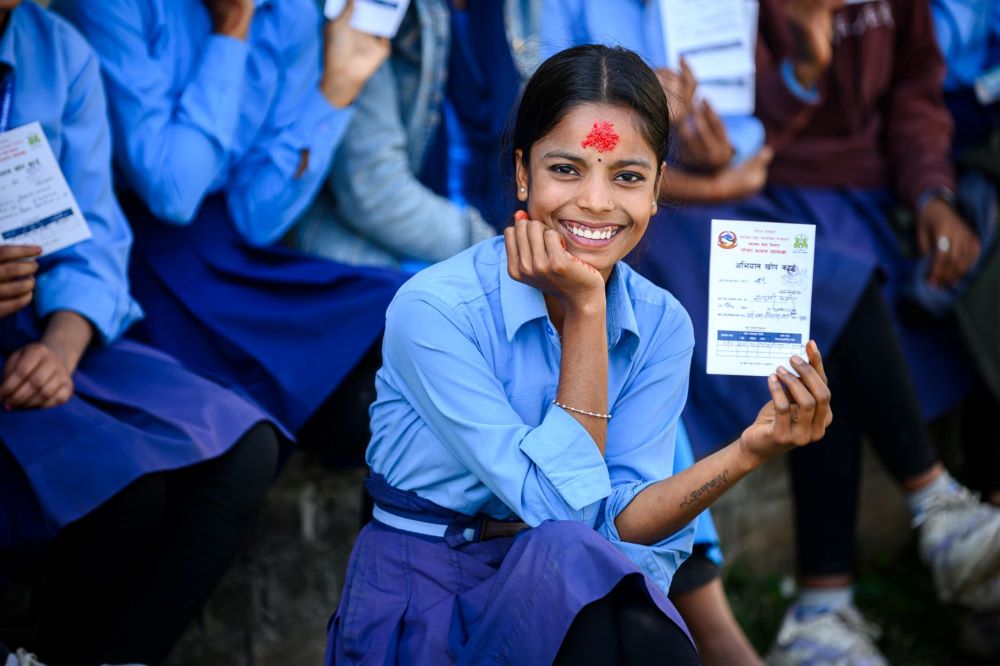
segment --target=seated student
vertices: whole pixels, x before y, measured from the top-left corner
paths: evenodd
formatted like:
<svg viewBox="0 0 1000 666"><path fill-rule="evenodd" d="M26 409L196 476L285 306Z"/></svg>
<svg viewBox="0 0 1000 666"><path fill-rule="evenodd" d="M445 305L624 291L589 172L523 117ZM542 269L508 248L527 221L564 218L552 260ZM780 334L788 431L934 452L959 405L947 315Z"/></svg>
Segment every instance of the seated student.
<svg viewBox="0 0 1000 666"><path fill-rule="evenodd" d="M545 0L540 30L541 54L548 55L568 46L599 42L633 49L657 70L671 106L672 119L680 135L660 193L665 200L679 204L726 201L756 193L764 184L771 150L763 146L764 135L762 123L751 115L725 116L721 125L709 103L693 104L691 98L696 81L684 62L681 73L666 69L666 49L659 2L606 3L593 0ZM676 574L670 596L691 628L704 664L759 664L760 660L733 616L718 574L722 558L709 511L699 519L695 551ZM694 463L689 441L682 422L678 424L677 449L685 461L680 470ZM721 150L721 160L712 156Z"/></svg>
<svg viewBox="0 0 1000 666"><path fill-rule="evenodd" d="M499 174L502 135L524 79L537 64L534 49L535 0L472 2L465 0L413 0L392 46L392 55L367 84L356 100L357 111L335 157L325 186L294 232L298 248L349 263L411 268L445 259L485 238L495 235L514 203Z"/></svg>
<svg viewBox="0 0 1000 666"><path fill-rule="evenodd" d="M653 663L694 664L699 659L666 592L676 569L690 551L695 518L733 484L767 459L821 437L832 416L818 347L809 344L809 361L791 359L802 380L782 368L767 380L772 398L735 444L675 475L673 470L675 430L684 404L693 341L688 316L674 299L619 261L640 242L654 210L669 138L669 111L656 75L631 51L586 45L565 51L544 62L525 86L512 136L518 198L527 205L501 239L487 241L417 274L400 291L389 308L368 457L372 473L366 484L376 503L374 520L362 530L353 550L340 606L331 623L327 662Z"/></svg>
<svg viewBox="0 0 1000 666"><path fill-rule="evenodd" d="M277 466L277 434L259 408L184 368L166 355L119 336L143 314L127 292L126 267L132 236L111 189L111 141L97 58L76 30L34 3L14 1L0 8L0 131L39 122L92 233L92 238L39 258L40 247L0 245L0 402L0 582L30 577L43 555L46 577L42 592L40 637L32 647L54 664L160 663L233 559Z"/></svg>
<svg viewBox="0 0 1000 666"><path fill-rule="evenodd" d="M928 251L948 236L953 255L934 249L933 282L955 281L971 264L977 251L975 237L937 193L951 184L947 159L948 121L937 89L940 61L931 43L927 7L881 1L845 7L818 1L797 3L763 2L758 50L758 111L776 153L766 190L743 201L670 210L641 259L642 273L672 291L691 312L697 339L705 340L710 219L766 219L818 225L811 330L827 349L831 389L847 397L838 404L838 419L820 444L790 456L802 593L789 613L770 659L777 663L883 663L871 637L850 601L861 435L866 432L889 471L903 487L941 598L980 608L1000 605L995 582L1000 574L1000 513L977 502L942 469L922 421L957 403L969 386L969 364L953 331L907 326L884 300L894 301L911 261L905 260L886 218L896 199L890 186L912 207L920 203L920 235ZM751 416L762 393L751 379L705 374L705 355L696 355L686 419L696 452L703 455L739 434L740 420ZM853 63L862 53L878 55L878 67L865 68L860 82ZM796 72L819 77L820 89L810 91L796 79ZM893 45L905 37L907 53L920 56L897 61ZM889 278L883 295L875 270ZM911 380L908 362L918 371Z"/></svg>
<svg viewBox="0 0 1000 666"><path fill-rule="evenodd" d="M312 199L353 112L350 101L389 52L386 41L350 28L350 10L319 33L320 22L313 0L176 2L165 0L96 0L59 2L53 4L89 38L100 57L108 94L116 162L124 178L126 210L137 236L130 274L136 296L149 315L138 335L193 368L239 388L301 438L332 438L337 432L339 448L360 451L368 437L366 416L386 305L402 280L389 271L343 266L276 246Z"/></svg>

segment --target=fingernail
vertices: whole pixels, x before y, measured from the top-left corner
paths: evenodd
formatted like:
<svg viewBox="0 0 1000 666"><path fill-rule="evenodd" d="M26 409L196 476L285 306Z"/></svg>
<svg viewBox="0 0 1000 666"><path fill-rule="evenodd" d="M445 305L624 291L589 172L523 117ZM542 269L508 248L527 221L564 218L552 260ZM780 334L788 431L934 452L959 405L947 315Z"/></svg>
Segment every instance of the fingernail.
<svg viewBox="0 0 1000 666"><path fill-rule="evenodd" d="M804 363L803 359L799 356L794 354L791 358L792 363L795 364L802 364Z"/></svg>
<svg viewBox="0 0 1000 666"><path fill-rule="evenodd" d="M525 210L519 210L515 212L514 217L515 221L527 219L528 216Z"/></svg>
<svg viewBox="0 0 1000 666"><path fill-rule="evenodd" d="M776 374L771 374L768 379L772 383L778 383L778 378Z"/></svg>

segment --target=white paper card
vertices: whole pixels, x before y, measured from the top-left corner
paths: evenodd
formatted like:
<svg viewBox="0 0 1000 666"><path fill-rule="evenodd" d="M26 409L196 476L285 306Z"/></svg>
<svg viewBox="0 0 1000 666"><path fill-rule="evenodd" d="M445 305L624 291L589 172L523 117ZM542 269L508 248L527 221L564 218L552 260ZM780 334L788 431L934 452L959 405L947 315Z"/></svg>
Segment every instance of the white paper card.
<svg viewBox="0 0 1000 666"><path fill-rule="evenodd" d="M40 123L34 122L0 134L0 243L8 245L39 245L45 256L91 237L91 233L47 140Z"/></svg>
<svg viewBox="0 0 1000 666"><path fill-rule="evenodd" d="M698 82L697 97L708 101L717 112L724 115L746 115L754 113L755 91L755 55L758 15L758 0L714 0L707 2L696 0L659 0L667 65L674 70L679 69L681 56L689 64Z"/></svg>
<svg viewBox="0 0 1000 666"><path fill-rule="evenodd" d="M707 373L712 374L766 376L774 372L778 365L789 367L789 359L794 353L806 359L805 346L809 339L815 236L815 225L725 220L713 220L711 237L707 356Z"/></svg>
<svg viewBox="0 0 1000 666"><path fill-rule="evenodd" d="M357 30L382 37L390 38L395 37L409 4L409 0L355 0L354 8L350 25ZM346 5L346 0L326 0L324 8L324 14L328 19L333 20L340 16Z"/></svg>

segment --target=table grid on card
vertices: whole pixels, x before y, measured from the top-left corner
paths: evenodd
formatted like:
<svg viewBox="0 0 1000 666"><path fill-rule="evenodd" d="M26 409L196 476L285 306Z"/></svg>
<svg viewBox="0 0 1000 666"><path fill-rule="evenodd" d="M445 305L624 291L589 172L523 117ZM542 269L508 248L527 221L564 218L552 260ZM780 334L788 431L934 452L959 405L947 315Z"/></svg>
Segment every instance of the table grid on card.
<svg viewBox="0 0 1000 666"><path fill-rule="evenodd" d="M805 351L801 334L770 332L723 331L719 330L716 341L716 355L721 358L741 358L759 360L772 360L780 362L785 361L793 354L803 355Z"/></svg>

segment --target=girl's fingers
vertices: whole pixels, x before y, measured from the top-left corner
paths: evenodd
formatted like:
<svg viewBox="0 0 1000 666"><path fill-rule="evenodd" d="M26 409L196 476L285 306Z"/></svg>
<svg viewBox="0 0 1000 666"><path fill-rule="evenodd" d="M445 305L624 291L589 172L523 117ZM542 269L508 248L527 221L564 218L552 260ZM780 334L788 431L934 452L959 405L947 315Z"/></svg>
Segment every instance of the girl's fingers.
<svg viewBox="0 0 1000 666"><path fill-rule="evenodd" d="M811 424L816 405L816 400L800 379L790 372L782 367L777 372L779 378L785 386L798 408L798 419L796 425L803 421L807 421Z"/></svg>
<svg viewBox="0 0 1000 666"><path fill-rule="evenodd" d="M822 356L817 344L814 340L810 340L807 344L806 351L810 364L822 380L824 384L828 384L828 381L823 362Z"/></svg>
<svg viewBox="0 0 1000 666"><path fill-rule="evenodd" d="M5 401L17 391L30 376L38 364L42 361L43 357L41 353L33 347L29 346L11 355L5 367L4 381L0 386L0 399Z"/></svg>
<svg viewBox="0 0 1000 666"><path fill-rule="evenodd" d="M38 271L38 262L33 260L19 260L21 261L0 262L0 282L4 282L16 280L32 276Z"/></svg>
<svg viewBox="0 0 1000 666"><path fill-rule="evenodd" d="M33 258L40 256L41 250L40 246L26 245L0 245L0 262L14 261L22 259Z"/></svg>
<svg viewBox="0 0 1000 666"><path fill-rule="evenodd" d="M22 407L27 405L28 400L36 394L56 373L57 369L53 364L42 362L35 366L33 370L26 376L24 380L4 401L7 406L12 407Z"/></svg>
<svg viewBox="0 0 1000 666"><path fill-rule="evenodd" d="M519 281L521 280L520 261L517 247L515 239L515 231L514 227L508 227L504 229L504 239L507 257L508 271L512 279Z"/></svg>
<svg viewBox="0 0 1000 666"><path fill-rule="evenodd" d="M41 407L44 409L52 408L64 404L69 401L73 394L73 383L69 383L61 386L50 399L45 402Z"/></svg>
<svg viewBox="0 0 1000 666"><path fill-rule="evenodd" d="M517 247L519 264L522 276L528 276L532 275L532 259L530 244L528 240L528 219L520 219L515 222L514 229L514 239Z"/></svg>
<svg viewBox="0 0 1000 666"><path fill-rule="evenodd" d="M550 261L557 264L565 260L567 252L565 242L560 234L556 231L552 229L545 230L543 238L544 246Z"/></svg>
<svg viewBox="0 0 1000 666"><path fill-rule="evenodd" d="M533 265L536 272L545 271L549 265L549 258L546 249L544 235L547 227L537 222L533 222L529 220L527 223L527 236L530 248Z"/></svg>
<svg viewBox="0 0 1000 666"><path fill-rule="evenodd" d="M768 377L768 387L774 407L775 413L775 431L779 433L788 432L791 425L791 405L783 387L776 374L773 374Z"/></svg>
<svg viewBox="0 0 1000 666"><path fill-rule="evenodd" d="M6 282L0 282L0 300L15 300L33 292L35 285L35 279L28 276L28 278L17 279Z"/></svg>

